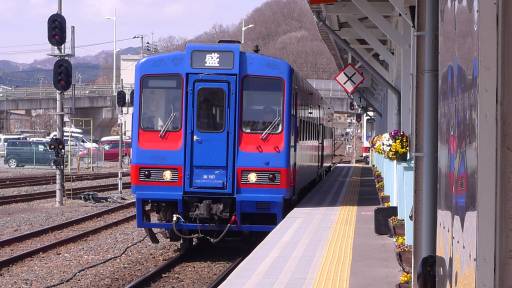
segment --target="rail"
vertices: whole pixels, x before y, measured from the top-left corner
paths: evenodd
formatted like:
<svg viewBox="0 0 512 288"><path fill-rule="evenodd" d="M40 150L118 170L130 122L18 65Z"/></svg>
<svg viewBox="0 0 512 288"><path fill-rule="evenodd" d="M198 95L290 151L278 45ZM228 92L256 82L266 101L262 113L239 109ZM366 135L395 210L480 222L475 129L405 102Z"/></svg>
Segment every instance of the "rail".
<svg viewBox="0 0 512 288"><path fill-rule="evenodd" d="M49 190L49 191L29 193L17 194L0 196L0 206L11 204L36 201L39 200L49 199L55 197L55 190ZM95 185L93 186L79 187L71 189L66 189L65 197L75 197L87 192L94 192L99 193L117 190L118 186L117 182L112 184ZM123 183L123 189L127 189L131 187L131 183Z"/></svg>
<svg viewBox="0 0 512 288"><path fill-rule="evenodd" d="M62 246L66 244L72 243L91 235L96 234L104 230L112 228L131 221L135 219L135 212L130 214L97 226L73 234L69 236L52 241L48 244L36 245L37 247L30 249L17 249L8 253L9 256L0 260L0 268L3 268L25 259L29 258L33 256ZM38 235L29 235L24 241L30 240L34 242L35 237L50 235L43 233L35 233ZM12 242L6 245L14 245L20 243L18 242L13 243ZM68 226L65 228L73 227L77 227L75 226ZM106 216L104 214L99 217ZM57 230L61 232L65 230ZM31 247L31 245L27 245L27 247ZM97 219L96 217L91 219ZM21 250L17 252L16 250Z"/></svg>

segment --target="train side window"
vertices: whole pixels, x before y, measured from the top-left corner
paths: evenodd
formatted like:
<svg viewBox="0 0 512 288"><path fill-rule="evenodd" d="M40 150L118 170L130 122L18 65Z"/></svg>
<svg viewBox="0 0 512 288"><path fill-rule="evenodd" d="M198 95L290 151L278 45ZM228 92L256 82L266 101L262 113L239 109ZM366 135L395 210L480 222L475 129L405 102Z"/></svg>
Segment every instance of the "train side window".
<svg viewBox="0 0 512 288"><path fill-rule="evenodd" d="M282 129L283 118L282 113L284 90L283 80L279 78L271 78L263 77L249 76L244 78L243 83L242 116L242 131L250 133L280 133Z"/></svg>
<svg viewBox="0 0 512 288"><path fill-rule="evenodd" d="M307 130L306 133L306 140L309 141L310 139L310 132L311 128L310 126L310 122L308 119L306 122L307 129L305 130Z"/></svg>
<svg viewBox="0 0 512 288"><path fill-rule="evenodd" d="M306 127L305 126L306 124L304 119L301 119L301 141L305 141L305 131Z"/></svg>
<svg viewBox="0 0 512 288"><path fill-rule="evenodd" d="M145 130L156 131L162 130L168 121L166 131L178 131L181 129L182 121L182 80L180 75L166 75L164 76L145 76L142 81L141 106L140 127Z"/></svg>
<svg viewBox="0 0 512 288"><path fill-rule="evenodd" d="M219 88L201 88L198 92L198 99L197 116L196 121L197 129L201 132L219 132L224 130L225 122L225 100L226 96L224 90Z"/></svg>
<svg viewBox="0 0 512 288"><path fill-rule="evenodd" d="M302 129L302 119L298 119L298 135L297 137L300 142L302 139L302 134L303 136Z"/></svg>

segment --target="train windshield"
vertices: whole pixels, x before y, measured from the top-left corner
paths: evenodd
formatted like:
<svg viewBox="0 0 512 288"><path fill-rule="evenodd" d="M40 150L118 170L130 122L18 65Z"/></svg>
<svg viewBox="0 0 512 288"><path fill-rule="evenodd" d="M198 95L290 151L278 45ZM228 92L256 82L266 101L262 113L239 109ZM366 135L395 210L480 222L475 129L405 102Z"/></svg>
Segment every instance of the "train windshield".
<svg viewBox="0 0 512 288"><path fill-rule="evenodd" d="M152 76L144 77L142 82L141 111L140 123L142 129L146 130L169 131L178 131L181 129L182 117L182 81L180 76L173 75L167 76Z"/></svg>
<svg viewBox="0 0 512 288"><path fill-rule="evenodd" d="M279 133L282 128L283 84L281 79L273 78L251 77L246 77L243 82L243 94L242 129L244 132L257 133Z"/></svg>

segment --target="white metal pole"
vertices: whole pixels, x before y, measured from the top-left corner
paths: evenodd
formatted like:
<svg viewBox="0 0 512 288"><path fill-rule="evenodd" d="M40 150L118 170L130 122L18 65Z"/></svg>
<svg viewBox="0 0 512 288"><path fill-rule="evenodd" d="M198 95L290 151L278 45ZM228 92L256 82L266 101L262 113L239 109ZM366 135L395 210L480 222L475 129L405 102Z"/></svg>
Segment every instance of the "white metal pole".
<svg viewBox="0 0 512 288"><path fill-rule="evenodd" d="M116 8L115 10L113 19L114 23L114 37L113 64L113 95L116 95L116 54L116 33L117 27L116 23L117 21Z"/></svg>
<svg viewBox="0 0 512 288"><path fill-rule="evenodd" d="M63 200L65 188L64 185L64 163L62 155L58 161L62 160L62 165L58 165L56 172L56 207L63 206ZM56 109L57 119L57 137L64 141L64 128L63 130L64 122L64 113L63 104L64 92L57 92L57 105ZM58 13L62 14L62 0L58 0Z"/></svg>
<svg viewBox="0 0 512 288"><path fill-rule="evenodd" d="M244 36L245 26L245 22L243 18L242 22L243 20L242 25L242 37L241 42L243 45L244 41Z"/></svg>

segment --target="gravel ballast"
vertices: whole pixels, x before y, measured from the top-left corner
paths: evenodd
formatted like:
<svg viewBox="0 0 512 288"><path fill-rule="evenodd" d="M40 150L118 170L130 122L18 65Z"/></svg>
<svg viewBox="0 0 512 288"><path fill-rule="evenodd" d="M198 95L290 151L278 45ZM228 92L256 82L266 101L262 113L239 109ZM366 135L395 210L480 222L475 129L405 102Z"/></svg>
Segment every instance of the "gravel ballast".
<svg viewBox="0 0 512 288"><path fill-rule="evenodd" d="M145 235L143 230L135 228L135 221L131 222L89 237L85 239L39 255L13 265L0 271L3 287L45 287L51 284L57 283L67 278L77 271L87 266L103 261L108 258L120 254L128 246L142 239ZM141 275L147 272L175 254L176 245L164 239L160 244L154 245L147 239L131 248L121 257L78 274L73 280L58 287L123 287Z"/></svg>
<svg viewBox="0 0 512 288"><path fill-rule="evenodd" d="M8 238L12 236L69 220L108 208L120 203L89 203L78 200L65 200L64 206L59 207L55 207L55 199L46 199L37 201L0 206L0 233L0 239ZM130 190L126 189L123 192L123 197L130 201L133 197ZM108 195L108 193L103 193L100 195Z"/></svg>

